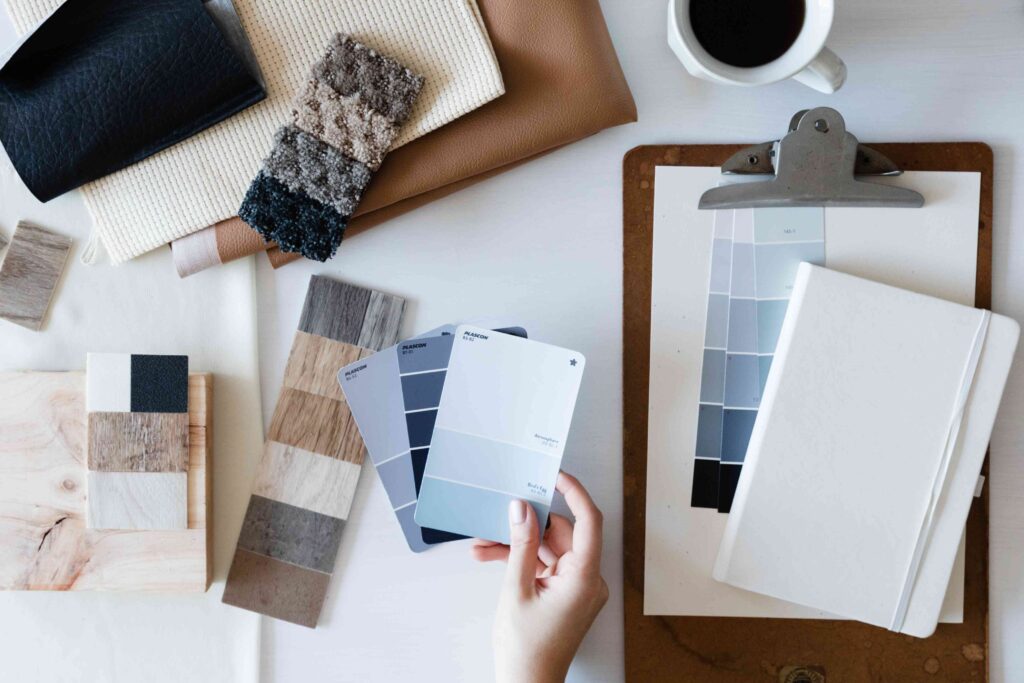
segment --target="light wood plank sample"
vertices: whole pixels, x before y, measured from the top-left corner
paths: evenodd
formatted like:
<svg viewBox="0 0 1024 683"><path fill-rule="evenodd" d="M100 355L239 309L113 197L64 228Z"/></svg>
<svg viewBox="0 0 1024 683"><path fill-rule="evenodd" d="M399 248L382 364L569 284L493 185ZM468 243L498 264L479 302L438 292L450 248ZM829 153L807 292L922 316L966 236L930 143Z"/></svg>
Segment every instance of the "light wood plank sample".
<svg viewBox="0 0 1024 683"><path fill-rule="evenodd" d="M263 457L260 461L253 489L254 494L344 520L348 517L360 471L359 465L272 441L266 441Z"/></svg>
<svg viewBox="0 0 1024 683"><path fill-rule="evenodd" d="M340 367L395 343L405 305L404 299L348 285L325 277L312 276L298 328L287 363L283 383L253 487L254 492L229 574L223 602L314 628L326 593L344 521L348 518L366 449L335 378Z"/></svg>
<svg viewBox="0 0 1024 683"><path fill-rule="evenodd" d="M89 471L87 479L87 527L95 529L172 530L188 528L187 511L187 472L121 472Z"/></svg>
<svg viewBox="0 0 1024 683"><path fill-rule="evenodd" d="M0 590L69 590L203 592L209 587L211 554L208 550L209 479L203 475L210 471L209 437L213 376L195 373L189 377L190 395L203 396L203 401L190 400L190 432L204 435L190 444L188 531L106 531L86 528L86 459L85 377L81 372L0 373Z"/></svg>
<svg viewBox="0 0 1024 683"><path fill-rule="evenodd" d="M238 548L235 553L227 579L222 600L224 603L311 628L315 627L326 596L330 574L290 564Z"/></svg>
<svg viewBox="0 0 1024 683"><path fill-rule="evenodd" d="M132 413L120 412L100 413L87 413L88 435L88 468L93 471L150 473L165 472L185 472L188 464L189 417L187 413Z"/></svg>
<svg viewBox="0 0 1024 683"><path fill-rule="evenodd" d="M313 452L361 465L365 457L365 447L354 420L345 403L306 392L285 387L281 391L268 433L268 439Z"/></svg>
<svg viewBox="0 0 1024 683"><path fill-rule="evenodd" d="M284 386L341 401L345 400L336 376L337 370L359 359L366 350L355 345L339 342L320 336L298 331L295 335L286 368Z"/></svg>
<svg viewBox="0 0 1024 683"><path fill-rule="evenodd" d="M70 238L26 222L19 222L0 266L0 317L34 331L41 330L54 292L64 268L72 242Z"/></svg>

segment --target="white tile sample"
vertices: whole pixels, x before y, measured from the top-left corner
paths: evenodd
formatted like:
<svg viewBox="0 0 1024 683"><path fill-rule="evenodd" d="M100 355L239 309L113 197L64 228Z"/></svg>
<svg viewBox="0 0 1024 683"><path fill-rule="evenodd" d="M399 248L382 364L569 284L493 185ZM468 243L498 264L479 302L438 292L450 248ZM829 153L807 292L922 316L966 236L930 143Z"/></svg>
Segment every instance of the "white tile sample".
<svg viewBox="0 0 1024 683"><path fill-rule="evenodd" d="M96 472L91 470L88 475L87 510L87 523L89 528L100 529L142 529L159 530L186 529L188 525L187 483L187 472Z"/></svg>
<svg viewBox="0 0 1024 683"><path fill-rule="evenodd" d="M131 412L131 353L88 353L87 358L86 387L86 412Z"/></svg>

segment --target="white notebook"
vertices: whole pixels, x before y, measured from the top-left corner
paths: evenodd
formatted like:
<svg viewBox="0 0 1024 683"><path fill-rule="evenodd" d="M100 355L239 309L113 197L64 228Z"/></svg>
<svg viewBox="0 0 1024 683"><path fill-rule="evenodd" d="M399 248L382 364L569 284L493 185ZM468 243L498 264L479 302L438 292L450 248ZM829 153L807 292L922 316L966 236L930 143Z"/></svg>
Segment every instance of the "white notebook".
<svg viewBox="0 0 1024 683"><path fill-rule="evenodd" d="M1019 334L1017 323L1003 316L884 285L804 263L800 267L714 570L717 581L919 637L928 637L935 628Z"/></svg>

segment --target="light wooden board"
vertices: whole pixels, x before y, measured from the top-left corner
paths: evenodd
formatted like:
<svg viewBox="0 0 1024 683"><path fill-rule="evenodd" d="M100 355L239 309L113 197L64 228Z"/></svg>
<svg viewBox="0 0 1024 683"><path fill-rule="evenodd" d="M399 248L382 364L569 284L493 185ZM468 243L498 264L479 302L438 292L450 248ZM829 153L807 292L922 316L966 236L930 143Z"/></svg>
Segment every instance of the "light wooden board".
<svg viewBox="0 0 1024 683"><path fill-rule="evenodd" d="M193 436L189 451L187 531L115 531L86 529L87 472L86 463L85 379L82 372L28 373L0 373L0 590L206 591L211 574L207 521L210 510L210 435L213 375L193 373L189 376L190 432Z"/></svg>
<svg viewBox="0 0 1024 683"><path fill-rule="evenodd" d="M70 238L26 222L19 222L0 267L0 318L36 331L42 328L52 298L63 271L72 242Z"/></svg>
<svg viewBox="0 0 1024 683"><path fill-rule="evenodd" d="M405 304L403 299L313 275L285 371L283 385L272 421L223 597L225 603L309 627L316 627L365 454L365 447L334 377L342 366L395 343Z"/></svg>

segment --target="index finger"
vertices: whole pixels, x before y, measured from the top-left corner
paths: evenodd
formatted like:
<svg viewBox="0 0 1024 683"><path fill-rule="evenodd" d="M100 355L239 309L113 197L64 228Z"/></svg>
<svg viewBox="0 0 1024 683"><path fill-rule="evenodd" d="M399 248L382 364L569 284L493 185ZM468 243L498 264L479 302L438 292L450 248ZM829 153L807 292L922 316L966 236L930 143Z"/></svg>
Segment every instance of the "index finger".
<svg viewBox="0 0 1024 683"><path fill-rule="evenodd" d="M602 536L603 516L586 490L575 477L560 470L556 483L556 490L562 493L570 510L576 519L573 535L573 553L579 556L583 565L599 571L603 539Z"/></svg>

